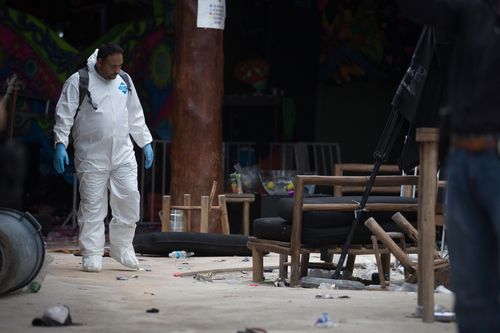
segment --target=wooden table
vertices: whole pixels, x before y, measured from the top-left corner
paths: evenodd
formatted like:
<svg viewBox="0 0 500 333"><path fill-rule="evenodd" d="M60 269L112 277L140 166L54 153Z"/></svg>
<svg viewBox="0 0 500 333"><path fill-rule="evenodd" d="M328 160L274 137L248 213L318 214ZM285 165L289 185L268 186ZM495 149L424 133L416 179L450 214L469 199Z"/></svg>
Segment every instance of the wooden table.
<svg viewBox="0 0 500 333"><path fill-rule="evenodd" d="M242 203L243 207L242 220L243 230L243 234L247 236L249 235L249 224L250 204L255 201L255 195L250 193L237 194L231 193L225 193L226 202L231 203Z"/></svg>

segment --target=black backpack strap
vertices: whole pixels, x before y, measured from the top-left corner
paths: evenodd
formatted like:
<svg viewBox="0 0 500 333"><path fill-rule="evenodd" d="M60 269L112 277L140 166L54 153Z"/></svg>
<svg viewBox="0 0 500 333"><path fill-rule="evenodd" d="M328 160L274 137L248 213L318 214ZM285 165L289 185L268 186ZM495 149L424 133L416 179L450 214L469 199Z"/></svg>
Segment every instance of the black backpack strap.
<svg viewBox="0 0 500 333"><path fill-rule="evenodd" d="M77 111L77 113L80 108L86 95L88 94L89 77L88 68L84 67L78 70L79 76L79 102ZM91 102L90 96L89 94L90 104Z"/></svg>

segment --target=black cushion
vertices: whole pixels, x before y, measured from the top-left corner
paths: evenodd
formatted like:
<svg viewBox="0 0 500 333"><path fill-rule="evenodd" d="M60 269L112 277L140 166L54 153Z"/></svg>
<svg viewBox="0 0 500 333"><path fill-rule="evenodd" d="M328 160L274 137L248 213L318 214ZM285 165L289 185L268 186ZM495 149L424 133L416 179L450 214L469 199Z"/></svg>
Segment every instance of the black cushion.
<svg viewBox="0 0 500 333"><path fill-rule="evenodd" d="M350 229L350 225L345 226L325 227L319 228L303 227L302 232L302 237L301 242L308 247L322 247L328 245L337 245L342 246L346 239ZM253 234L255 238L289 242L291 235L292 224L286 220L280 217L265 217L253 220ZM363 225L361 221L357 228L351 244L366 244L371 242L370 238L372 234L370 230ZM393 221L378 221L380 226L386 231L402 232L402 230ZM351 218L351 225L353 221Z"/></svg>
<svg viewBox="0 0 500 333"><path fill-rule="evenodd" d="M314 247L320 247L328 245L341 245L345 242L351 226L355 218L354 212L336 211L305 211L303 214L302 227L302 237L301 241L305 246ZM290 242L293 214L294 198L284 198L279 201L278 217L267 217L254 220L253 225L253 235L258 238ZM362 218L357 228L352 241L353 244L365 244L371 242L371 231L363 225L364 221L372 216L386 232L403 232L391 218L394 212L380 212L376 211L372 212L367 211ZM362 196L342 196L338 197L326 196L319 197L308 197L304 198L304 203L314 203L318 204L331 203L360 203ZM404 197L390 196L369 196L367 203L402 203L413 204L417 203L417 199ZM412 221L416 220L416 212L405 212L405 216L408 220Z"/></svg>
<svg viewBox="0 0 500 333"><path fill-rule="evenodd" d="M331 228L334 224L335 227L350 226L354 219L354 212L336 211L307 211L303 213L303 226L306 228ZM360 203L362 196L340 196L336 197L328 196L324 197L308 197L304 198L304 203L314 203L318 204L325 203ZM404 197L390 196L369 196L367 203L417 203L417 199ZM282 198L279 203L278 216L288 221L292 221L293 214L294 198ZM390 221L392 216L396 212L367 212L365 218L360 222L364 222L368 217L372 217L380 223ZM416 220L416 212L409 213L405 212L405 217L411 221Z"/></svg>
<svg viewBox="0 0 500 333"><path fill-rule="evenodd" d="M149 254L167 256L171 251L182 250L189 252L194 252L194 256L251 256L251 252L246 245L248 240L247 236L233 234L229 235L210 233L171 232L170 232L150 232L152 233L136 234L133 243L136 252L142 254Z"/></svg>

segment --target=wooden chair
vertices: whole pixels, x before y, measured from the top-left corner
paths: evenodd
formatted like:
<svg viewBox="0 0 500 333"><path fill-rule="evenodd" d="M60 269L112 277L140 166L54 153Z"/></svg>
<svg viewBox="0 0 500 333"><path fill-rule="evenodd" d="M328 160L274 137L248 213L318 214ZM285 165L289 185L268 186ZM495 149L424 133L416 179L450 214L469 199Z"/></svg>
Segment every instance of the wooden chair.
<svg viewBox="0 0 500 333"><path fill-rule="evenodd" d="M350 213L354 212L359 208L357 202L350 202L350 197L330 197L326 199L316 198L304 198L304 186L309 185L337 186L350 187L364 187L368 182L370 176L313 176L297 175L294 180L295 192L293 200L293 217L287 222L291 224L291 233L288 240L265 239L265 236L259 237L250 237L247 246L252 250L253 268L253 281L258 282L263 281L263 259L265 252L274 252L280 254L280 276L285 272L284 266L289 264L291 269L290 284L293 287L299 286L301 276L305 276L309 267L309 259L310 253L320 253L330 255L342 252L343 241L320 245L322 246L308 245L303 233L310 221L303 224L303 220L307 220L306 214L328 211ZM418 206L417 200L410 198L402 198L398 196L390 196L389 201L380 199L383 197L371 197L364 209L371 214L393 212L411 212L416 213ZM416 186L418 182L418 176L377 176L374 186L392 187L404 185ZM353 243L349 250L349 255L366 254L374 254L374 250L369 240L362 244ZM379 249L379 253L391 253L386 249ZM348 216L353 220L354 214ZM290 263L286 262L289 255ZM331 221L333 226L337 221ZM408 250L417 251L413 248Z"/></svg>
<svg viewBox="0 0 500 333"><path fill-rule="evenodd" d="M417 263L409 257L405 246L404 237L401 239L401 235L393 235L384 231L374 218L370 218L364 222L365 226L371 230L374 235L371 237L375 251L376 260L379 271L382 271L382 263L380 253L378 253L378 242L381 242L401 263L405 269L405 278L407 282L413 283L417 283ZM449 267L449 261L446 259L441 257L437 251L434 251L434 269L437 277L434 281L439 281L446 285L447 283L447 278L446 274ZM399 212L392 216L392 218L409 237L416 243L418 242L418 232L408 220ZM384 287L388 285L384 279L383 273L380 277L381 286ZM393 240L395 237L403 240L399 245Z"/></svg>
<svg viewBox="0 0 500 333"><path fill-rule="evenodd" d="M334 176L357 175L369 175L372 173L374 165L373 164L353 163L337 163L334 167ZM414 196L413 186L374 186L371 190L371 194L388 194L395 195L399 194L402 196L409 197ZM342 186L338 185L334 187L334 196L341 196L345 193L363 193L365 187L357 186ZM384 164L379 167L378 175L402 175L399 166L395 164Z"/></svg>
<svg viewBox="0 0 500 333"><path fill-rule="evenodd" d="M358 163L339 163L334 166L334 176L359 175L369 175L373 172L374 164ZM399 195L403 197L415 197L416 191L416 186L400 185L402 186L373 186L369 195ZM361 195L365 189L363 186L342 186L338 185L334 187L334 196L343 196L345 193L350 194L356 193ZM379 267L379 275L382 276L387 273L389 273L390 267L390 252L381 250L378 256L380 261L384 264ZM402 173L398 165L394 164L382 164L379 168L378 175L401 175ZM346 271L352 273L353 271L356 255L352 253L348 255L346 266ZM405 241L402 233L392 232L388 234L392 237L400 239L401 243Z"/></svg>
<svg viewBox="0 0 500 333"><path fill-rule="evenodd" d="M169 232L169 214L164 212L169 212L173 209L181 210L187 212L184 216L183 223L185 226L186 231L191 232L191 211L195 210L200 211L200 232L207 233L208 231L209 214L215 211L220 212L221 225L223 234L229 234L230 232L226 202L226 198L224 194L218 195L218 205L213 204L217 187L217 182L213 180L211 191L209 196L201 196L200 205L191 205L191 194L184 194L183 201L183 205L171 205L171 196L166 194L163 198L162 207L162 232Z"/></svg>

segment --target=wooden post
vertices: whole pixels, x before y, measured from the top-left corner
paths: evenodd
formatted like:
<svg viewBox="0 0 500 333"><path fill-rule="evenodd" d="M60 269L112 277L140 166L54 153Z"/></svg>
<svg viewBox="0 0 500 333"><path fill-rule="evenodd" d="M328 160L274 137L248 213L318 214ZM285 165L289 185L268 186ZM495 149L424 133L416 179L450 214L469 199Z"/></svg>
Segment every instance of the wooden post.
<svg viewBox="0 0 500 333"><path fill-rule="evenodd" d="M263 251L259 250L254 247L251 248L252 252L252 259L253 281L256 282L260 282L264 281L263 262L263 255L264 255Z"/></svg>
<svg viewBox="0 0 500 333"><path fill-rule="evenodd" d="M191 210L185 210L184 213L183 218L184 216L183 223L187 232L191 232ZM191 195L189 194L184 194L183 197L183 202L184 206L191 206Z"/></svg>
<svg viewBox="0 0 500 333"><path fill-rule="evenodd" d="M200 232L204 233L208 233L209 228L208 224L210 214L209 213L209 207L210 205L209 200L209 196L202 196L201 199L201 203L200 224Z"/></svg>
<svg viewBox="0 0 500 333"><path fill-rule="evenodd" d="M288 260L288 255L280 253L279 256L279 277L283 279L287 279L288 277L288 269L286 264Z"/></svg>
<svg viewBox="0 0 500 333"><path fill-rule="evenodd" d="M295 188L294 198L293 219L291 236L290 263L291 270L290 279L290 287L299 287L300 285L301 274L300 267L300 260L301 262L300 253L301 241L300 237L302 229L302 207L304 195L304 184L303 180L300 176L296 176L294 180L294 190Z"/></svg>
<svg viewBox="0 0 500 333"><path fill-rule="evenodd" d="M164 197L163 195L162 206L162 217L161 222L162 226L161 231L164 232L168 232L169 230L170 209L171 205L171 198L169 195L165 195Z"/></svg>
<svg viewBox="0 0 500 333"><path fill-rule="evenodd" d="M437 189L437 175L438 153L439 130L435 128L418 128L416 132L416 140L420 145L420 170L419 187L418 231L418 304L422 309L422 318L424 322L434 322L434 263L435 241L435 220Z"/></svg>
<svg viewBox="0 0 500 333"><path fill-rule="evenodd" d="M225 195L221 194L222 195L218 195L218 203L220 211L220 216L222 232L223 234L228 235L230 234L230 227L228 217L227 204ZM215 209L210 211L215 212Z"/></svg>
<svg viewBox="0 0 500 333"><path fill-rule="evenodd" d="M173 74L174 80L174 108L172 117L173 127L171 159L171 193L173 205L180 204L183 193L190 193L193 200L198 201L203 195L209 195L213 180L223 185L222 164L222 122L223 76L224 59L223 52L223 30L196 28L197 14L197 0L183 0L176 2L175 17L175 48ZM219 219L219 214L211 214L207 232L221 232L221 226ZM195 232L200 230L200 214L193 212L191 230Z"/></svg>

